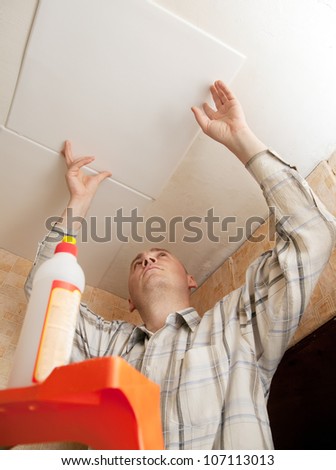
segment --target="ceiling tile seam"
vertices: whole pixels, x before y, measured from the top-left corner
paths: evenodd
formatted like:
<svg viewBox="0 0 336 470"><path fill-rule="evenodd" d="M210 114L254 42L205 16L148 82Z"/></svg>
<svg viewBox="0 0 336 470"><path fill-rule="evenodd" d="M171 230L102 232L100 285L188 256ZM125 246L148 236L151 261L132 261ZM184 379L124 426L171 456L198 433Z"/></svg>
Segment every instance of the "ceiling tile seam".
<svg viewBox="0 0 336 470"><path fill-rule="evenodd" d="M151 202L152 202L156 199L147 194L142 192L115 179L111 177L106 178L106 179L127 190L134 193L139 196L146 199ZM89 166L84 167L89 170L89 171L93 173L97 174L101 171L99 171Z"/></svg>
<svg viewBox="0 0 336 470"><path fill-rule="evenodd" d="M38 142L33 140L26 136L17 132L14 130L10 128L5 125L1 125L0 128L6 131L14 136L19 138L25 140L30 143L37 146L38 147L48 151L56 155L60 154L58 152Z"/></svg>
<svg viewBox="0 0 336 470"><path fill-rule="evenodd" d="M41 0L38 0L37 5L34 12L29 30L25 46L23 51L22 58L14 89L11 101L11 103L8 110L5 122L5 127L7 127L8 122L10 118L10 115L12 111L14 100L20 79L22 72L26 56L26 54L32 35L35 23L38 13L39 8L41 4Z"/></svg>
<svg viewBox="0 0 336 470"><path fill-rule="evenodd" d="M155 0L147 0L148 3L154 6L168 15L176 19L197 31L201 34L209 38L218 44L230 50L234 53L240 56L244 61L246 58L246 56L231 46L225 43L205 30L201 28L195 24L178 15L167 8L163 6L156 3Z"/></svg>
<svg viewBox="0 0 336 470"><path fill-rule="evenodd" d="M0 125L0 129L4 130L15 136L25 140L43 149L56 155L59 155L60 153L34 140L33 140L26 136L17 132L14 130L6 126ZM138 190L119 181L111 177L109 177L106 179L117 185L151 202L155 200L155 199L148 195L139 191ZM86 166L86 169L96 174L100 172L89 166Z"/></svg>

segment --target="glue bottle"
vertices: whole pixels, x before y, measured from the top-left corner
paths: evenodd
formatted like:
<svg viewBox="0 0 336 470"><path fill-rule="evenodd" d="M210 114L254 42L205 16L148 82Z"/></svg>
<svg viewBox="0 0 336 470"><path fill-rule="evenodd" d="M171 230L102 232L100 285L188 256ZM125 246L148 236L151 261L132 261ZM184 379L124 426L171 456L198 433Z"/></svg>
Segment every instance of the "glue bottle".
<svg viewBox="0 0 336 470"><path fill-rule="evenodd" d="M45 261L39 268L34 277L31 294L16 351L13 366L8 384L9 388L29 386L45 380L55 367L67 364L70 358L81 297L85 284L84 272L77 262L77 252L76 239L72 237L64 237L62 242L57 245L53 257Z"/></svg>

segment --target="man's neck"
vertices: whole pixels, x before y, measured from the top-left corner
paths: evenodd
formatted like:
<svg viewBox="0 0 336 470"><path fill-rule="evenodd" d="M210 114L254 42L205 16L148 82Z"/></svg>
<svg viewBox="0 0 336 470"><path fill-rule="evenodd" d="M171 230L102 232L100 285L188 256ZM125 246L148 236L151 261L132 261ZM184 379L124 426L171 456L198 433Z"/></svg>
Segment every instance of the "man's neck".
<svg viewBox="0 0 336 470"><path fill-rule="evenodd" d="M145 325L148 330L154 333L163 327L169 314L190 307L190 302L189 298L185 299L180 299L178 300L165 297L161 299L152 299L152 301L146 303L138 309L140 315Z"/></svg>

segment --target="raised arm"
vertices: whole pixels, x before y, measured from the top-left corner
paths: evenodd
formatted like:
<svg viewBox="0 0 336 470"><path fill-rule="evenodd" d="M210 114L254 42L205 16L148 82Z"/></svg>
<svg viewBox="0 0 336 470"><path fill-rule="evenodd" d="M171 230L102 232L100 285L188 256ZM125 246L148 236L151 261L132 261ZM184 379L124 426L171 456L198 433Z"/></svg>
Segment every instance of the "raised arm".
<svg viewBox="0 0 336 470"><path fill-rule="evenodd" d="M69 201L60 218L60 221L56 223L52 230L47 236L39 245L33 267L28 276L25 285L25 291L27 298L29 298L35 273L39 266L47 259L53 255L55 247L55 243L59 241L62 234L68 234L75 235L80 229L81 225L79 221L82 217L84 219L92 201L101 182L111 175L107 170L93 175L87 175L83 172L82 167L94 161L94 157L84 157L74 158L70 142L66 140L62 154L63 155L67 166L66 179L69 192ZM69 221L67 217L69 213L71 216ZM70 221L75 218L75 223Z"/></svg>
<svg viewBox="0 0 336 470"><path fill-rule="evenodd" d="M210 88L217 111L204 104L203 109L193 108L196 119L204 132L211 137L224 145L239 158L261 187L268 206L272 208L275 214L277 235L274 249L266 252L252 263L246 273L244 286L234 292L223 301L226 306L225 312L235 312L236 318L222 318L226 325L231 321L229 328L238 320L241 334L255 354L259 367L259 371L264 377L265 393L269 393L267 387L308 303L317 281L330 257L335 241L335 219L326 209L313 192L306 181L298 173L294 167L285 162L274 152L270 150L255 136L246 123L245 116L239 103L230 90L222 82L217 82Z"/></svg>

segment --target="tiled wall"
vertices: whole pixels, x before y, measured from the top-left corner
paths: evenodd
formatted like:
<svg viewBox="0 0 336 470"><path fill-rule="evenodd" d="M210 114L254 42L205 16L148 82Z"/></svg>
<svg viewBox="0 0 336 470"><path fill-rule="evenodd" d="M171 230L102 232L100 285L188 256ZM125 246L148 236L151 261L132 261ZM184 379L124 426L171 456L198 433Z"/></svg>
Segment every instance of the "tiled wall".
<svg viewBox="0 0 336 470"><path fill-rule="evenodd" d="M26 301L23 286L27 275L31 266L31 262L0 249L0 388L4 388L6 384L19 334L26 309Z"/></svg>
<svg viewBox="0 0 336 470"><path fill-rule="evenodd" d="M0 389L6 387L8 376L26 308L26 301L23 289L24 282L32 263L0 248ZM254 237L264 235L262 243L252 243L248 241L215 272L208 279L192 296L192 303L197 309L202 314L223 296L242 285L246 268L259 254L273 246L272 223L268 221L254 233ZM336 311L336 250L335 250L316 287L298 330L292 342L294 344L334 316ZM127 301L105 291L87 286L82 298L92 310L109 320L116 319L124 319L133 323L141 323L138 313L129 313ZM332 214L336 216L336 153L327 161L322 161L307 178L310 185ZM67 444L55 444L55 448L67 448ZM53 448L50 444L45 448ZM33 448L42 448L37 445Z"/></svg>

